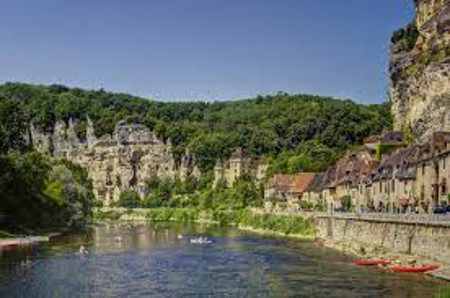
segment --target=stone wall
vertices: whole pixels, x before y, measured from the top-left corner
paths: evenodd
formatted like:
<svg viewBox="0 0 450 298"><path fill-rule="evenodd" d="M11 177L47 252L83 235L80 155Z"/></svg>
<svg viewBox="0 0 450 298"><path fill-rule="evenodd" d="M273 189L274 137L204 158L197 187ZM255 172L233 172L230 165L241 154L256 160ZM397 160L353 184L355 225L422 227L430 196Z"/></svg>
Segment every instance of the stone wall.
<svg viewBox="0 0 450 298"><path fill-rule="evenodd" d="M97 199L104 201L105 205L109 205L113 201L117 201L122 191L132 189L136 191L143 197L149 192L148 184L153 178L166 179L173 179L178 178L182 180L191 175L198 177L200 173L193 158L187 154L178 163L174 158L170 141L165 142L158 138L156 134L143 125L137 124L128 124L124 121L118 122L112 135L106 135L99 138L95 137L92 122L88 120L85 140L79 140L75 130L76 121L70 119L68 123L61 121L56 123L52 132L43 132L39 130L31 123L28 136L30 142L39 152L57 157L63 157L86 168L93 182L94 192Z"/></svg>
<svg viewBox="0 0 450 298"><path fill-rule="evenodd" d="M450 226L445 224L433 223L428 224L424 223L393 222L378 220L373 220L351 219L325 216L316 218L315 219L316 228L318 237L354 243L371 245L372 246L382 246L392 251L418 255L447 263L450 258Z"/></svg>

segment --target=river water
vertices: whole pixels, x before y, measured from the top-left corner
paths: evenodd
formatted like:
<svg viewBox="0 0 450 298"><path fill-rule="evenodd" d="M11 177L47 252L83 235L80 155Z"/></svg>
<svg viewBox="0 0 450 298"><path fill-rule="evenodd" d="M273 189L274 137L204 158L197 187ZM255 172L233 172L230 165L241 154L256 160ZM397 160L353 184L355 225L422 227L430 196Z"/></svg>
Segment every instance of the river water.
<svg viewBox="0 0 450 298"><path fill-rule="evenodd" d="M64 236L42 246L0 253L0 297L289 297L431 297L448 284L420 275L386 273L375 268L363 268L355 266L348 258L333 250L316 246L313 242L279 237L271 237L240 231L235 228L192 224L171 224L165 223L150 225L121 225L96 227L86 234ZM192 244L189 239L199 235L205 236L213 242L209 244ZM76 253L82 244L90 253L84 256ZM183 233L183 240L177 237Z"/></svg>

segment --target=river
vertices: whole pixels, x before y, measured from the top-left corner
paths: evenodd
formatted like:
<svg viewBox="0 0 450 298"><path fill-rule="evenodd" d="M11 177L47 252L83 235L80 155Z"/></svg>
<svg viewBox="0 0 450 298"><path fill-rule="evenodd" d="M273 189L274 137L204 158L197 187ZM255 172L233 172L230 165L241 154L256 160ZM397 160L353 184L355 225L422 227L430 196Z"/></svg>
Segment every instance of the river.
<svg viewBox="0 0 450 298"><path fill-rule="evenodd" d="M431 297L447 283L420 275L386 273L375 268L363 268L355 266L348 258L333 250L315 246L313 242L287 238L264 236L231 228L212 225L160 223L145 225L120 225L96 227L87 233L60 237L47 244L25 249L0 253L0 297L200 297L285 297L289 296L312 297ZM209 244L191 244L190 238L202 234L213 242ZM86 255L76 254L82 244L90 253ZM180 240L178 234L184 234Z"/></svg>

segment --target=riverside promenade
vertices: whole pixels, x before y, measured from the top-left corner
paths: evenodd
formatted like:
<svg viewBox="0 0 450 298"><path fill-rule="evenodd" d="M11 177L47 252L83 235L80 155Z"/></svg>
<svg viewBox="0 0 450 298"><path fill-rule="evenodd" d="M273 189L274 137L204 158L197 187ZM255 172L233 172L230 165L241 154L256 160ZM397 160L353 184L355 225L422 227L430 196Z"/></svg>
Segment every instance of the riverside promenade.
<svg viewBox="0 0 450 298"><path fill-rule="evenodd" d="M450 213L444 214L426 214L404 213L385 213L377 212L365 213L343 212L327 212L305 211L292 211L272 212L268 212L261 209L252 209L253 213L266 214L275 214L289 216L298 216L306 218L330 218L355 220L366 221L370 221L390 223L419 224L417 225L433 225L446 227L450 227Z"/></svg>

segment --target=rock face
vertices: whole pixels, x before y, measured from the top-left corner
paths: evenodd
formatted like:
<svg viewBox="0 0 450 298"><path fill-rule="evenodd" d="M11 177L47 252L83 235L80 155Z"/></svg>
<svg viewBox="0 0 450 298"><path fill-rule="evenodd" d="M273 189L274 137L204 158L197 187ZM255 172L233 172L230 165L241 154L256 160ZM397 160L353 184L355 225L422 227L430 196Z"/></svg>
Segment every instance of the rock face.
<svg viewBox="0 0 450 298"><path fill-rule="evenodd" d="M391 90L392 110L395 130L409 130L419 139L428 136L432 131L443 130L450 130L450 0L416 0L417 16L413 24L394 33L392 40L391 53L390 74L392 82Z"/></svg>
<svg viewBox="0 0 450 298"><path fill-rule="evenodd" d="M28 137L31 144L40 152L57 157L63 157L86 168L92 181L96 198L103 201L106 206L117 200L123 190L133 189L143 197L149 192L148 183L155 178L164 179L179 179L183 180L190 175L198 177L200 173L192 157L187 154L182 158L181 162L177 163L172 153L172 147L170 141L164 142L145 126L138 124L128 124L124 121L118 122L112 135L106 135L99 138L95 137L92 122L88 119L85 141L79 140L75 130L75 120L70 120L67 124L59 120L55 125L52 133L45 133L39 130L31 123Z"/></svg>

